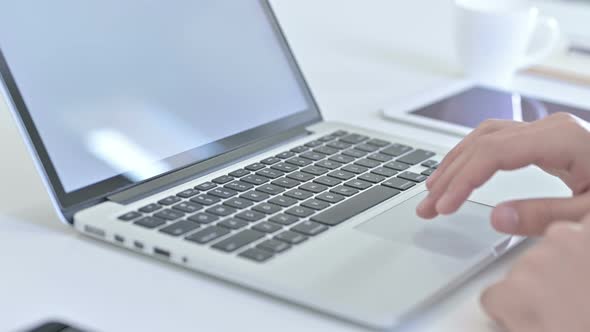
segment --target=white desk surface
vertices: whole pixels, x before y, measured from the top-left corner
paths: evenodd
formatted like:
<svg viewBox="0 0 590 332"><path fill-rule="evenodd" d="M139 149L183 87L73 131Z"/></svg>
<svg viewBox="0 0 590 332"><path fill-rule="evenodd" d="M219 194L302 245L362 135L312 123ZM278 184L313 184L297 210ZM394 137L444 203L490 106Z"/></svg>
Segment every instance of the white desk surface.
<svg viewBox="0 0 590 332"><path fill-rule="evenodd" d="M48 318L60 318L81 326L103 331L361 331L365 329L195 273L174 267L79 236L58 220L40 180L4 104L0 103L0 255L0 331L9 331L22 328ZM381 0L359 1L325 0L277 0L279 15L327 120L350 122L375 129L437 142L450 146L458 139L382 120L377 110L388 102L458 78L458 71L452 55L451 10L450 1L428 0L398 1ZM401 327L398 331L492 331L489 322L477 304L480 291L505 271L514 258L522 252L522 247L509 255L415 320ZM560 93L565 91L573 95L585 94L584 90L577 87L519 77L514 85L542 93ZM550 193L564 190L557 183L549 181L544 190Z"/></svg>

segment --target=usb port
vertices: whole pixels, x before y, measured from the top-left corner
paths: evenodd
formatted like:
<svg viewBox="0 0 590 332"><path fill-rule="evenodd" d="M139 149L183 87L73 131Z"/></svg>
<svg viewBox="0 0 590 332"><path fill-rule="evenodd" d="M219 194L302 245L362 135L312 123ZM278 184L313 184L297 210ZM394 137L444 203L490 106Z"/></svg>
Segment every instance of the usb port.
<svg viewBox="0 0 590 332"><path fill-rule="evenodd" d="M166 250L161 249L156 247L155 246L153 250L154 254L165 257L166 258L170 258L170 252Z"/></svg>

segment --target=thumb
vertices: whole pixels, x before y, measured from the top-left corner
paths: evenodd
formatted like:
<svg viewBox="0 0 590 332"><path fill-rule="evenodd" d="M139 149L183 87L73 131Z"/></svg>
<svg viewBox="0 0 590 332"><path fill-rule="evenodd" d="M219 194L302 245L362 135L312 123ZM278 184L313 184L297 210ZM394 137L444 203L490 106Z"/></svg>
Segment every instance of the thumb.
<svg viewBox="0 0 590 332"><path fill-rule="evenodd" d="M542 235L546 227L554 221L564 220L573 221L580 221L584 215L590 212L590 194L568 198L546 199L533 199L512 201L503 203L497 206L492 212L491 221L494 228L500 232L509 234L531 236Z"/></svg>

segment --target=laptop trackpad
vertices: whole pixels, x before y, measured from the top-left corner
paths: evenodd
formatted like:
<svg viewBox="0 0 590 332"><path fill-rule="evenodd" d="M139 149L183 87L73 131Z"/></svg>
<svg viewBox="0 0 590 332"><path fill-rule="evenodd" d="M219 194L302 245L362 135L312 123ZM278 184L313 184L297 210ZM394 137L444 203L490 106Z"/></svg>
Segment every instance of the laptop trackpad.
<svg viewBox="0 0 590 332"><path fill-rule="evenodd" d="M424 220L417 216L415 211L416 207L427 194L426 190L381 214L357 226L358 230L398 244L407 245L436 254L459 259L469 259L485 251L489 251L498 241L506 236L495 231L490 224L489 218L492 207L470 201L466 202L458 212L449 216L442 216L432 220Z"/></svg>

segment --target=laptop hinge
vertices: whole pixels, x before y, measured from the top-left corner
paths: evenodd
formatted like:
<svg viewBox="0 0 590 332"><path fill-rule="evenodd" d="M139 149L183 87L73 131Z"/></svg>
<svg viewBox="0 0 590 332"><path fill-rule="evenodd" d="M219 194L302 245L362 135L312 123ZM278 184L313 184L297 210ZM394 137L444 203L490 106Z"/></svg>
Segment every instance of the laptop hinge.
<svg viewBox="0 0 590 332"><path fill-rule="evenodd" d="M278 135L261 140L243 147L230 151L218 156L198 163L148 181L131 187L107 197L108 200L125 205L150 196L152 195L213 172L266 151L293 140L309 135L311 133L303 126L282 133Z"/></svg>

